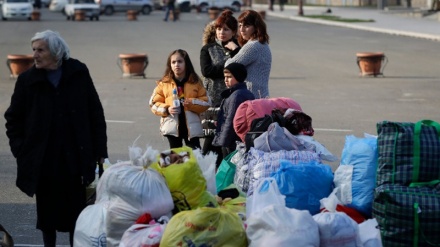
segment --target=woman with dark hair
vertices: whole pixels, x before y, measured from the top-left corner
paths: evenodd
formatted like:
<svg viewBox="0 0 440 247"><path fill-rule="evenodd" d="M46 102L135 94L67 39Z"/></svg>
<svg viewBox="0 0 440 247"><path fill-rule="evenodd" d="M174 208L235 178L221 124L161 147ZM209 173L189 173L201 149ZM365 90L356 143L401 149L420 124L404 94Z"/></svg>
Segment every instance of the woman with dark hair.
<svg viewBox="0 0 440 247"><path fill-rule="evenodd" d="M200 114L208 109L210 105L209 98L206 94L206 91L199 77L195 71L189 56L186 51L179 49L170 53L167 60L166 67L163 77L157 83L149 102L149 106L154 114L161 117L160 124L160 132L168 139L170 148L182 147L184 141L186 145L194 149L200 147L199 137L203 136ZM173 90L181 102L177 105L173 104Z"/></svg>
<svg viewBox="0 0 440 247"><path fill-rule="evenodd" d="M33 67L19 75L11 99L11 103L4 115L6 120L6 133L9 138L10 148L17 161L17 186L30 197L36 196L37 229L42 230L44 247L56 247L57 231L70 233L70 245L73 246L73 237L76 221L80 213L86 206L86 187L95 180L95 170L98 163L102 164L107 156L107 144L106 125L104 111L87 66L81 62L70 57L70 51L67 44L58 32L47 30L42 32L37 32L31 39L31 45L33 52L34 63Z"/></svg>
<svg viewBox="0 0 440 247"><path fill-rule="evenodd" d="M226 61L225 66L233 62L245 65L247 70L248 75L246 81L248 89L254 94L256 98L265 98L269 97L269 89L268 84L271 67L272 57L269 45L269 37L266 25L260 14L253 10L245 10L238 16L239 32L238 40L241 48L235 56Z"/></svg>
<svg viewBox="0 0 440 247"><path fill-rule="evenodd" d="M220 104L222 100L220 93L226 89L224 78L224 65L227 59L233 57L240 49L236 37L238 26L237 19L233 16L233 12L229 10L224 10L216 20L208 24L204 31L203 40L204 45L201 49L200 56L200 61L201 71L204 78L203 83L211 100L211 106L202 116L202 124L204 131L204 142L202 152L205 156L209 152L213 152L217 154L217 166L221 163L221 147L212 146L212 141L214 137L218 112Z"/></svg>

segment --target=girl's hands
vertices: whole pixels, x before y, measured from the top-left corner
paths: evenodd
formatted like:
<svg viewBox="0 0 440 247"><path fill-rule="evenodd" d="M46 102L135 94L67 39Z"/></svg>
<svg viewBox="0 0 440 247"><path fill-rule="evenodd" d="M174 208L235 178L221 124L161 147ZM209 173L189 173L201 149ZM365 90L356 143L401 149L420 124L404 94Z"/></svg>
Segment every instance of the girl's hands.
<svg viewBox="0 0 440 247"><path fill-rule="evenodd" d="M169 114L173 116L179 114L180 114L180 106L174 107L175 106L170 106L168 109Z"/></svg>
<svg viewBox="0 0 440 247"><path fill-rule="evenodd" d="M184 99L184 103L183 101L184 106L187 106L192 104L193 100L191 99Z"/></svg>

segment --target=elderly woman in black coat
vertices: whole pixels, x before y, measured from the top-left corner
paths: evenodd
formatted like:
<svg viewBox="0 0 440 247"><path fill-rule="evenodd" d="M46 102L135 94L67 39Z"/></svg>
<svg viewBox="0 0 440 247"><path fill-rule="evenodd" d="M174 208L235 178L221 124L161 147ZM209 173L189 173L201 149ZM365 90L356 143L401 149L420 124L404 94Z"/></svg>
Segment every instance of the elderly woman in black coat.
<svg viewBox="0 0 440 247"><path fill-rule="evenodd" d="M56 231L70 232L70 244L73 245L73 234L77 217L86 205L86 188L95 178L95 170L98 163L102 163L107 156L107 143L106 126L103 108L86 65L75 59L70 58L69 48L66 43L57 32L47 30L42 32L38 32L31 39L34 61L34 67L19 75L15 87L10 106L5 113L6 125L6 131L12 152L17 161L17 177L16 186L30 197L36 196L37 218L37 229L42 230L44 246L56 246Z"/></svg>

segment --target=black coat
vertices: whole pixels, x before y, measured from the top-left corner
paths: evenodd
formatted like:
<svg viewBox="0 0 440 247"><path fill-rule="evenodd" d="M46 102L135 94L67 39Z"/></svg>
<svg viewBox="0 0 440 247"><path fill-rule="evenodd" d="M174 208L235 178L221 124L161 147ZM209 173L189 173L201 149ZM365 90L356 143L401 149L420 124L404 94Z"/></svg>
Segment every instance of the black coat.
<svg viewBox="0 0 440 247"><path fill-rule="evenodd" d="M220 110L218 114L217 128L213 143L214 146L219 146L235 150L236 142L240 140L234 129L233 122L236 112L240 104L248 100L254 100L255 98L252 92L248 90L244 82L240 82L234 86L223 91L221 95L223 99L221 103Z"/></svg>
<svg viewBox="0 0 440 247"><path fill-rule="evenodd" d="M62 109L64 121L68 121L73 133L68 134L71 138L67 151L80 156L75 158L80 164L76 164L84 185L91 183L95 178L96 163L99 157L107 158L107 143L106 126L103 108L86 65L74 59L63 60L62 69L62 76L60 80L60 86L63 93L63 106L54 106L53 102L54 88L47 79L45 70L33 67L19 76L16 83L10 106L5 113L6 125L6 133L9 139L11 151L17 160L17 177L16 184L23 192L32 197L36 191L44 157L51 156L49 139L51 135L57 137L50 124L54 122L55 109ZM65 140L57 140L61 143Z"/></svg>

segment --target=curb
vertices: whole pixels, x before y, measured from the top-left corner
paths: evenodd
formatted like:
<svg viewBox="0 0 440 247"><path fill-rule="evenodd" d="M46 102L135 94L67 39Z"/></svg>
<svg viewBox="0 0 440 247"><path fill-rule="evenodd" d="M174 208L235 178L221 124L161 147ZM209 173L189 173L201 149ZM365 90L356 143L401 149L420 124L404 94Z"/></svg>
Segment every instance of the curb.
<svg viewBox="0 0 440 247"><path fill-rule="evenodd" d="M381 33L389 34L391 35L402 36L418 38L436 41L440 41L440 35L436 35L416 32L404 31L375 27L370 27L358 25L350 23L323 20L297 16L290 15L285 13L283 14L278 12L266 11L266 15L279 18L288 19L296 21L306 22L311 23L325 25L342 27L366 31ZM254 5L259 9L265 9L265 5ZM286 6L285 9L294 9L290 6Z"/></svg>

